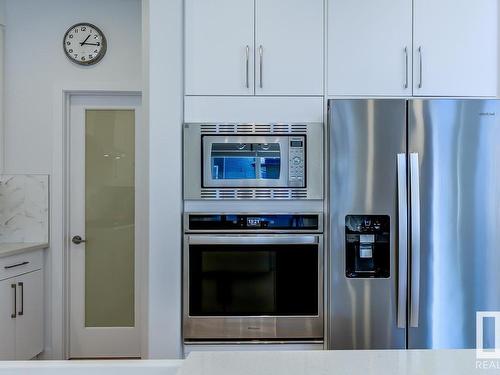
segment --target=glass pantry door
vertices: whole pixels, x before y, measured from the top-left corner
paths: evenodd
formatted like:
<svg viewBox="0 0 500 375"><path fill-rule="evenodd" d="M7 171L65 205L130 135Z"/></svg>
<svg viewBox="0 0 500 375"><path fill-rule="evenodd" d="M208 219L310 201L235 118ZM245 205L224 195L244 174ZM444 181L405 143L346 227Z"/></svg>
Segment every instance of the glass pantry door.
<svg viewBox="0 0 500 375"><path fill-rule="evenodd" d="M140 97L109 98L77 97L71 103L70 144L70 212L70 301L70 357L75 358L114 357L140 357L139 340L136 276L136 235L137 231L136 194L136 134L140 117Z"/></svg>

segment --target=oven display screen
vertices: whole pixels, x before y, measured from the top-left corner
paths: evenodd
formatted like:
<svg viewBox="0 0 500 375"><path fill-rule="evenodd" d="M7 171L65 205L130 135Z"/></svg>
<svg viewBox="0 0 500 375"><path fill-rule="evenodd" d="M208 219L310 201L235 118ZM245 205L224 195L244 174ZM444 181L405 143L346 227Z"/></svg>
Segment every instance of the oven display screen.
<svg viewBox="0 0 500 375"><path fill-rule="evenodd" d="M248 217L247 220L247 227L255 228L256 227L260 227L262 222L260 218L254 218Z"/></svg>
<svg viewBox="0 0 500 375"><path fill-rule="evenodd" d="M303 147L303 141L291 141L290 144L291 147Z"/></svg>

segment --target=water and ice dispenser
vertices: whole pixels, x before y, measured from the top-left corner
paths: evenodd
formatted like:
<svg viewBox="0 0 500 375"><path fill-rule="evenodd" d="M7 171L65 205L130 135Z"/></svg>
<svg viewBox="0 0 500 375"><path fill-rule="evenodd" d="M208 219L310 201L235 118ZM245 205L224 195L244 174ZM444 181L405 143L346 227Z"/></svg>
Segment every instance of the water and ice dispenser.
<svg viewBox="0 0 500 375"><path fill-rule="evenodd" d="M386 278L390 277L390 217L385 215L347 215L345 219L346 276L349 278Z"/></svg>

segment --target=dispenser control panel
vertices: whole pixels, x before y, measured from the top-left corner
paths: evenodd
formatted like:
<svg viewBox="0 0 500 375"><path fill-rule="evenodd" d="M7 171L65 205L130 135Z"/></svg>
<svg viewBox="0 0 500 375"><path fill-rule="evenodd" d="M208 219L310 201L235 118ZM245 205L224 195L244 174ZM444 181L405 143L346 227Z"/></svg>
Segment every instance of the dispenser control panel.
<svg viewBox="0 0 500 375"><path fill-rule="evenodd" d="M390 278L390 217L386 215L347 215L345 219L345 240L346 262L345 266L346 277L351 278Z"/></svg>

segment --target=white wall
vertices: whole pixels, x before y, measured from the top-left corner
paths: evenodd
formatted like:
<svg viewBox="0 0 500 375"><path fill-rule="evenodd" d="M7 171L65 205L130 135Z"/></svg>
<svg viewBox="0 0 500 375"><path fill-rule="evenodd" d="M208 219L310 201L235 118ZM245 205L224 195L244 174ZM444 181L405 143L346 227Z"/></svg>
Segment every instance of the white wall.
<svg viewBox="0 0 500 375"><path fill-rule="evenodd" d="M47 253L47 264L46 280L48 299L46 307L46 346L48 358L63 358L62 273L63 262L62 249L62 236L53 235L62 231L62 223L60 205L61 196L53 192L62 190L61 179L53 169L52 155L55 147L59 145L53 129L62 128L61 100L63 89L102 89L132 88L141 90L142 85L141 0L6 0L5 63L5 113L4 152L5 172L10 173L36 173L49 174L53 177L51 189L53 193L51 199L52 227L51 249ZM80 21L94 23L106 34L108 41L108 52L102 61L94 67L83 67L73 64L65 57L62 47L62 39L67 28ZM53 263L57 268L50 268Z"/></svg>
<svg viewBox="0 0 500 375"><path fill-rule="evenodd" d="M182 175L181 164L182 160L183 66L183 0L147 0L144 17L148 25L148 41L146 71L148 88L145 92L145 102L149 109L150 151L149 155L150 169L149 189L150 207L149 223L150 227L149 246L149 291L148 342L149 358L181 358L181 255Z"/></svg>
<svg viewBox="0 0 500 375"><path fill-rule="evenodd" d="M5 165L7 173L51 173L52 122L54 118L53 109L53 91L55 87L76 87L80 84L88 86L95 82L101 87L107 83L111 86L126 81L140 88L142 75L141 64L142 53L141 42L141 0L7 0L6 9L6 48L5 70L6 74L5 127ZM72 63L65 57L62 46L62 39L67 28L80 21L92 22L102 29L108 40L108 53L99 65L92 67L81 67Z"/></svg>

